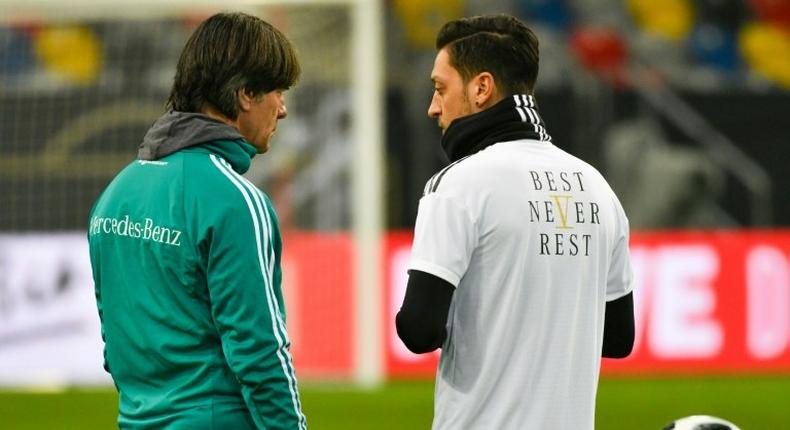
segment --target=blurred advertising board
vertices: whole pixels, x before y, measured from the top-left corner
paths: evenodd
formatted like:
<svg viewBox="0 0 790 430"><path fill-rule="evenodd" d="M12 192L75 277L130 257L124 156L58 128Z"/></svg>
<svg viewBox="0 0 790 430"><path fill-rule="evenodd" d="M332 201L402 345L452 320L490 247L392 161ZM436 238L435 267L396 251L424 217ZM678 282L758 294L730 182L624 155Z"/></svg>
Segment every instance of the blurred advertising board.
<svg viewBox="0 0 790 430"><path fill-rule="evenodd" d="M83 385L106 384L112 382L102 368L101 339L85 232L62 234L38 234L0 235L0 385Z"/></svg>
<svg viewBox="0 0 790 430"><path fill-rule="evenodd" d="M102 367L102 344L85 232L45 234L0 234L0 386L36 385L45 386L110 384L111 380ZM301 377L347 379L351 372L352 335L351 237L347 234L316 234L295 232L286 236L286 245L283 256L283 280L288 327L295 362Z"/></svg>
<svg viewBox="0 0 790 430"><path fill-rule="evenodd" d="M633 233L631 240L631 254L635 277L635 296L637 340L632 355L624 360L603 360L603 372L607 374L781 372L790 372L790 230L742 230L738 231L674 231ZM396 376L414 376L434 373L438 354L419 356L409 353L398 340L392 323L403 297L406 259L411 238L408 234L389 235L387 248L390 259L387 304L387 367L389 374Z"/></svg>
<svg viewBox="0 0 790 430"><path fill-rule="evenodd" d="M609 374L681 373L790 372L790 230L743 230L739 231L689 231L633 233L631 246L632 260L636 277L637 339L633 354L626 360L604 360L603 371ZM0 234L0 385L90 385L111 383L101 366L101 342L85 236L83 232L48 234ZM354 258L351 237L346 233L314 233L288 231L284 233L283 288L287 305L287 320L295 364L302 379L348 379L353 375L355 325L352 263ZM390 377L433 376L439 354L416 355L407 351L395 334L394 319L403 298L407 277L406 270L412 236L410 232L388 232L383 243L384 270L382 314L384 370Z"/></svg>

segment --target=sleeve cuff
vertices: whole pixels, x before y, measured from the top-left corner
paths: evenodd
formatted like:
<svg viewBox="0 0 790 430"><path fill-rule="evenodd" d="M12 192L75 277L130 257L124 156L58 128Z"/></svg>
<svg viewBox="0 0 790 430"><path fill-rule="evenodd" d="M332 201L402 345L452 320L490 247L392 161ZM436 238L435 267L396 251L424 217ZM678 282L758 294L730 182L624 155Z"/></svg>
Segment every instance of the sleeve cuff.
<svg viewBox="0 0 790 430"><path fill-rule="evenodd" d="M417 260L413 259L409 261L408 270L418 270L438 277L450 283L453 287L457 287L460 281L461 277L450 270L436 264L422 260Z"/></svg>
<svg viewBox="0 0 790 430"><path fill-rule="evenodd" d="M625 296L632 292L633 292L633 285L629 285L624 291L620 291L615 293L606 294L605 301L608 302L616 300Z"/></svg>

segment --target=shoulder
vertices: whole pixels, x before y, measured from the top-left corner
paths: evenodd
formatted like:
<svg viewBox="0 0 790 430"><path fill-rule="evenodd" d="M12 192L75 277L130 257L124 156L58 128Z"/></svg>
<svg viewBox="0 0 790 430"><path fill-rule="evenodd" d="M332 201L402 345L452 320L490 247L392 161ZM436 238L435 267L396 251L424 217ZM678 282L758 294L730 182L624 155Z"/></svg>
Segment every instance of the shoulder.
<svg viewBox="0 0 790 430"><path fill-rule="evenodd" d="M584 173L585 177L592 182L604 193L610 197L616 207L622 212L622 208L620 202L615 192L602 173L596 168L583 160L576 158L580 166L580 170Z"/></svg>
<svg viewBox="0 0 790 430"><path fill-rule="evenodd" d="M560 150L573 166L576 171L580 172L582 176L579 180L583 180L585 185L590 192L596 192L599 197L599 202L605 204L610 204L616 216L620 223L627 225L628 221L623 207L616 193L603 175L597 168L585 161L579 158Z"/></svg>
<svg viewBox="0 0 790 430"><path fill-rule="evenodd" d="M196 154L191 154L185 174L185 194L186 216L194 225L198 239L214 237L218 234L234 238L240 245L252 243L259 239L266 241L276 237L278 220L268 197L256 186L233 169L222 157L212 154Z"/></svg>
<svg viewBox="0 0 790 430"><path fill-rule="evenodd" d="M553 149L555 151L557 159L570 170L580 172L583 176L584 180L594 184L596 188L610 195L616 199L616 195L602 173L597 168L586 161L571 154L558 147L554 146Z"/></svg>
<svg viewBox="0 0 790 430"><path fill-rule="evenodd" d="M499 188L503 183L514 182L516 176L520 175L524 168L530 162L530 154L525 153L521 145L515 145L510 142L502 142L488 147L478 152L457 160L440 170L429 179L424 188L424 196L434 193L450 191L454 189L466 191L480 191Z"/></svg>
<svg viewBox="0 0 790 430"><path fill-rule="evenodd" d="M423 195L424 196L438 192L439 190L446 191L454 189L463 189L468 190L481 183L481 179L488 176L486 173L494 167L481 152L464 157L449 164L434 174L425 184Z"/></svg>
<svg viewBox="0 0 790 430"><path fill-rule="evenodd" d="M212 212L227 212L246 211L266 206L266 198L256 186L233 169L229 163L218 155L202 153L191 153L185 155L184 170L184 180L186 193L190 199L200 205L212 208Z"/></svg>

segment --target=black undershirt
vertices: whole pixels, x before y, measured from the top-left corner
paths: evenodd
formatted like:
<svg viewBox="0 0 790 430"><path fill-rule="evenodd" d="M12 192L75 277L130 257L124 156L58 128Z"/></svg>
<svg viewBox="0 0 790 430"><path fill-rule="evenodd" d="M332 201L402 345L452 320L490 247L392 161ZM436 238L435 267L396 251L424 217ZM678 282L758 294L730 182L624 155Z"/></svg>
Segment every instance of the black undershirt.
<svg viewBox="0 0 790 430"><path fill-rule="evenodd" d="M425 353L433 351L442 345L446 337L446 324L450 305L455 288L448 282L431 274L411 269L409 276L404 302L396 317L396 327L398 335L409 350L415 353Z"/></svg>
<svg viewBox="0 0 790 430"><path fill-rule="evenodd" d="M606 303L602 356L609 358L626 358L631 352L634 344L635 330L633 303L633 294L630 293L620 298Z"/></svg>

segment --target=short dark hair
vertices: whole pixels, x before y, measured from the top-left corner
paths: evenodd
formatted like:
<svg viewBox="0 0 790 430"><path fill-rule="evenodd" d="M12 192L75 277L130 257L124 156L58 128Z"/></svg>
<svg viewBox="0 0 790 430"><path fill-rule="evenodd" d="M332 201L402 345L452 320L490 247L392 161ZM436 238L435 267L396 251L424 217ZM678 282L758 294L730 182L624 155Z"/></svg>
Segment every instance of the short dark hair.
<svg viewBox="0 0 790 430"><path fill-rule="evenodd" d="M199 112L206 103L213 105L223 114L232 119L237 119L239 110L238 92L242 89L253 95L288 89L298 80L301 70L295 51L290 42L280 31L262 19L243 13L220 13L210 17L199 25L186 43L178 62L176 74L167 104L169 109L185 112Z"/></svg>
<svg viewBox="0 0 790 430"><path fill-rule="evenodd" d="M529 94L533 92L538 73L539 57L538 39L529 28L515 17L503 14L463 18L446 23L439 31L436 41L436 50L447 49L451 64L460 73L465 83L481 72L488 72L493 75L499 87L507 94Z"/></svg>

